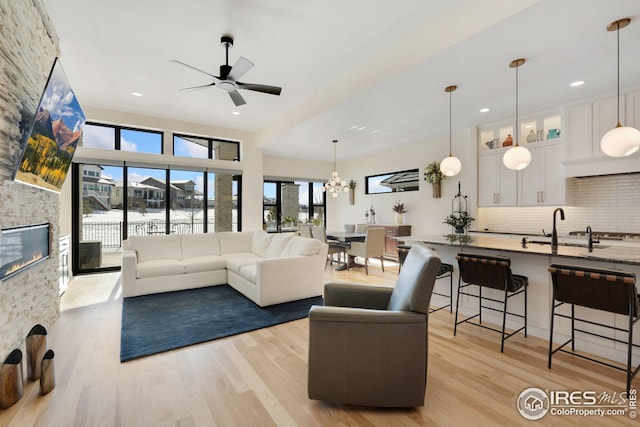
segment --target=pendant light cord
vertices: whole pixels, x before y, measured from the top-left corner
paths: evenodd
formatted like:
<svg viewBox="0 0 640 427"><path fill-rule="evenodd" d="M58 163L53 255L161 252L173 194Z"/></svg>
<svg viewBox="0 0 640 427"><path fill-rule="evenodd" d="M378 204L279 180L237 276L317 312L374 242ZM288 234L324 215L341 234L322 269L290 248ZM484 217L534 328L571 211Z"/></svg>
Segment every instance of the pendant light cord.
<svg viewBox="0 0 640 427"><path fill-rule="evenodd" d="M450 147L450 152L449 157L452 157L452 91L449 91L450 101L450 124L449 129L450 133L449 137Z"/></svg>
<svg viewBox="0 0 640 427"><path fill-rule="evenodd" d="M516 75L515 84L516 88L515 92L516 96L515 102L516 100L515 111L515 130L514 134L515 138L515 146L518 146L518 114L518 73L519 65L516 65L515 70L516 68Z"/></svg>
<svg viewBox="0 0 640 427"><path fill-rule="evenodd" d="M336 154L336 150L337 140L333 140L334 150L334 163L333 161L334 169L333 167L334 171L332 172L336 172L337 171Z"/></svg>
<svg viewBox="0 0 640 427"><path fill-rule="evenodd" d="M620 40L619 35L620 25L620 21L617 24L617 32L616 30L617 36L617 123L620 127L620 65L619 67L620 59Z"/></svg>

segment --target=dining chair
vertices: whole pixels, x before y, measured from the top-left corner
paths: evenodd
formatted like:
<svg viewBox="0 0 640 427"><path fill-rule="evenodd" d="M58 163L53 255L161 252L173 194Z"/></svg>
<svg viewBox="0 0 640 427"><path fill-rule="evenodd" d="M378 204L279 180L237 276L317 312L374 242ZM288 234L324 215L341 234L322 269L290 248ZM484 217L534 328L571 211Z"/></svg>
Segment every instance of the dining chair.
<svg viewBox="0 0 640 427"><path fill-rule="evenodd" d="M300 224L299 227L300 236L309 238L313 238L312 231L313 224Z"/></svg>
<svg viewBox="0 0 640 427"><path fill-rule="evenodd" d="M347 232L354 233L355 231L356 225L354 224L344 224L344 231Z"/></svg>
<svg viewBox="0 0 640 427"><path fill-rule="evenodd" d="M350 269L350 260L356 257L360 257L364 258L366 275L368 275L368 259L372 257L380 258L382 270L384 273L384 263L383 259L385 247L385 228L381 227L368 227L366 230L365 242L351 242L351 247L347 251L348 258L347 263L347 269Z"/></svg>
<svg viewBox="0 0 640 427"><path fill-rule="evenodd" d="M335 241L327 240L326 234L326 230L321 226L313 226L311 230L313 238L317 239L329 245L328 254L328 259L333 263L335 254L338 254L338 261L340 261L341 253L344 260L346 250L347 248L345 244Z"/></svg>

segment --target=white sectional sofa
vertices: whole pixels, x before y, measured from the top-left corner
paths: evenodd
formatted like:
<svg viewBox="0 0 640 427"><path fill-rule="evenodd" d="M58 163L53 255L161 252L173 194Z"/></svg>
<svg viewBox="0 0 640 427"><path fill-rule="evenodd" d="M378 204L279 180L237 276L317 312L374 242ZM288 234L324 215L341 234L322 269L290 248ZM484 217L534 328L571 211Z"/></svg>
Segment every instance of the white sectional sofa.
<svg viewBox="0 0 640 427"><path fill-rule="evenodd" d="M324 283L324 273L329 245L318 240L287 234L269 234L261 230L253 232L227 232L198 234L174 235L133 236L123 242L122 269L122 289L124 298L134 296L195 288L227 283L260 306L264 306L321 295Z"/></svg>

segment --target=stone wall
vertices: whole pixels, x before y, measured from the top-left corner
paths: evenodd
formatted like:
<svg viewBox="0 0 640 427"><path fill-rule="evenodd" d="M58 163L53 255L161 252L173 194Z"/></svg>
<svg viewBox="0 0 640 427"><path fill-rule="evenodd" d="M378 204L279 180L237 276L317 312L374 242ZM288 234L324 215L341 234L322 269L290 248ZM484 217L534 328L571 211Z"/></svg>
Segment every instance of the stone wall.
<svg viewBox="0 0 640 427"><path fill-rule="evenodd" d="M13 168L21 154L21 138L20 125L25 113L33 115L56 56L59 56L59 42L41 0L0 0L0 227L7 227L43 223L50 223L50 258L0 284L0 358L4 359L13 348L20 348L24 351L25 336L34 324L39 323L49 328L59 315L58 274L59 194L34 188L12 181Z"/></svg>

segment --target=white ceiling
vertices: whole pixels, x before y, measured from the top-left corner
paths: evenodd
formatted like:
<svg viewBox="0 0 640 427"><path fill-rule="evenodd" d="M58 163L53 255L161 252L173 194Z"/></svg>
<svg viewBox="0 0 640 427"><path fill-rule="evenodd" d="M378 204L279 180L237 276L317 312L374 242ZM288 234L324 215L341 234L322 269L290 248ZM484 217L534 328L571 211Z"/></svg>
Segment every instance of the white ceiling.
<svg viewBox="0 0 640 427"><path fill-rule="evenodd" d="M459 87L453 95L453 130L462 129L511 118L515 113L515 71L507 65L519 56L528 60L519 70L519 115L560 107L604 93L616 93L616 33L605 31L608 23L629 16L632 24L620 31L621 51L621 89L640 86L640 2L636 0L333 0L193 0L171 1L145 0L43 0L61 41L61 62L81 104L256 132L258 142L266 154L331 161L333 153L331 139L339 139L338 152L342 160L389 147L446 137L449 131L449 96L443 88L454 83ZM219 38L226 33L236 38L228 57L231 65L242 55L256 64L240 81L283 87L281 97L241 90L247 104L236 108L226 93L218 88L181 93L177 89L210 83L207 76L168 61L177 59L215 75L226 57ZM587 83L576 89L568 85L579 78ZM490 113L479 113L481 107L491 107ZM132 91L142 92L142 97L131 96ZM365 126L359 131L350 127Z"/></svg>

